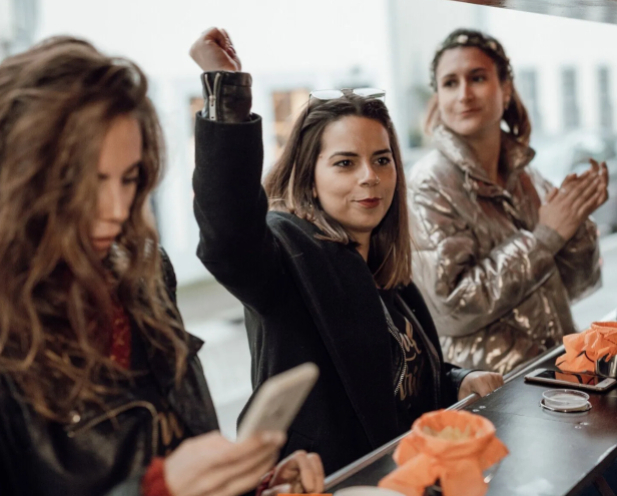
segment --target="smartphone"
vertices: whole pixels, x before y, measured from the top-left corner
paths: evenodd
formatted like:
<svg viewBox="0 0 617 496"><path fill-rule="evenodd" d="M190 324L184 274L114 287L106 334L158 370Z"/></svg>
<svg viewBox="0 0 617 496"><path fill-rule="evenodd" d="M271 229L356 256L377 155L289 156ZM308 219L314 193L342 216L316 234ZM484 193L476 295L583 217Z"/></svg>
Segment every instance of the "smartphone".
<svg viewBox="0 0 617 496"><path fill-rule="evenodd" d="M242 441L259 431L270 430L276 430L286 432L297 414L314 385L319 375L319 369L314 363L308 362L270 378L261 386L243 419L238 430L237 442Z"/></svg>
<svg viewBox="0 0 617 496"><path fill-rule="evenodd" d="M613 378L606 378L589 374L573 373L568 373L546 369L537 369L525 376L525 381L529 382L533 382L551 385L556 385L570 387L598 392L603 392L608 390L616 384L617 380Z"/></svg>

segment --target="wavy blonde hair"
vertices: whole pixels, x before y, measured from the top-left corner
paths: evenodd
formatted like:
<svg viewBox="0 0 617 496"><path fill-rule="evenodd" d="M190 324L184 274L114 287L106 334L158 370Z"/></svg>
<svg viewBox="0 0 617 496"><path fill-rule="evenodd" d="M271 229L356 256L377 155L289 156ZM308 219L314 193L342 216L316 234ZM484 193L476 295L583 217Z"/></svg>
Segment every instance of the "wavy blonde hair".
<svg viewBox="0 0 617 496"><path fill-rule="evenodd" d="M106 57L84 40L59 36L45 41L25 52L4 60L0 65L0 265L3 274L0 289L0 373L14 379L22 396L40 415L57 420L65 420L70 410L87 402L101 402L117 379L130 375L108 358L113 302L116 297L139 330L149 348L156 348L174 363L177 381L182 376L187 356L186 333L164 284L157 235L147 214L150 194L162 175L164 155L160 125L147 93L147 81L140 68L126 59ZM97 165L102 141L113 119L127 115L134 116L139 122L143 138L143 155L136 195L127 220L111 256L101 263L89 242L90 227L95 218L97 203Z"/></svg>

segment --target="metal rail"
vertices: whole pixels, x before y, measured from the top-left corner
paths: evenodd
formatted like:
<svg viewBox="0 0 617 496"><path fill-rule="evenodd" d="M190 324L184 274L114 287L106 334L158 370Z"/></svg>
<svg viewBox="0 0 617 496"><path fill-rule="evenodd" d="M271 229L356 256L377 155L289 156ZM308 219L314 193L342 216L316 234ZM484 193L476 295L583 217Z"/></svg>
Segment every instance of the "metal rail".
<svg viewBox="0 0 617 496"><path fill-rule="evenodd" d="M325 480L325 489L326 491L342 482L347 478L363 469L375 461L384 456L393 452L401 440L410 433L408 431L384 445L327 477ZM530 361L520 365L508 373L504 375L504 385L519 377L531 371L537 367L538 363L550 358L556 357L564 352L564 346L560 345L549 350ZM474 393L447 408L449 410L459 410L479 399L478 395ZM600 321L609 321L617 319L617 310L613 310L603 317ZM617 235L614 235L615 241L617 241Z"/></svg>
<svg viewBox="0 0 617 496"><path fill-rule="evenodd" d="M410 433L408 431L384 445L327 477L325 480L325 489L326 491L358 472L382 457L393 452L401 440ZM538 363L548 358L556 357L564 352L563 344L547 351L535 358L530 362L522 364L504 376L504 385L520 376L536 368ZM449 410L459 410L479 399L478 395L474 393L447 408Z"/></svg>

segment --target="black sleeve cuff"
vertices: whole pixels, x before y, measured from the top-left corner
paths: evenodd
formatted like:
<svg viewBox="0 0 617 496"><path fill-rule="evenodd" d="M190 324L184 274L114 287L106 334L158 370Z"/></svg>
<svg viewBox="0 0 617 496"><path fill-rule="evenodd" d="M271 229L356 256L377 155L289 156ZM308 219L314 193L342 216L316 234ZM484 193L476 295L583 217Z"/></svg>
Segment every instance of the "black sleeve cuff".
<svg viewBox="0 0 617 496"><path fill-rule="evenodd" d="M220 71L204 72L201 77L205 104L202 114L206 119L219 122L234 123L249 121L252 102L252 78L249 73Z"/></svg>

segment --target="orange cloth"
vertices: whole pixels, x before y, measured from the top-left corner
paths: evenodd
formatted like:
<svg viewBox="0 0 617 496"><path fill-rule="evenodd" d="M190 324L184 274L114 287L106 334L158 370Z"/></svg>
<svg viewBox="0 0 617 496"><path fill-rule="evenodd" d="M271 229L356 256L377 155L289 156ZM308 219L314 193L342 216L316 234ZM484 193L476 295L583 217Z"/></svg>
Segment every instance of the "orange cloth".
<svg viewBox="0 0 617 496"><path fill-rule="evenodd" d="M397 491L409 496L422 496L426 487L431 486L439 479L444 496L483 496L488 488L482 472L502 459L508 454L507 448L495 435L495 429L492 423L483 417L464 411L439 410L425 414L415 421L409 434L400 443L393 456L398 468L380 481L379 486ZM440 433L447 425L464 432L467 428L470 435L468 439L454 440L439 438L424 431L425 426Z"/></svg>
<svg viewBox="0 0 617 496"><path fill-rule="evenodd" d="M570 372L586 372L595 373L595 364L596 360L606 357L611 358L617 355L617 322L593 322L590 328L581 333L572 334L564 336L563 340L565 349L565 354L558 357L556 361L556 365L560 370Z"/></svg>

